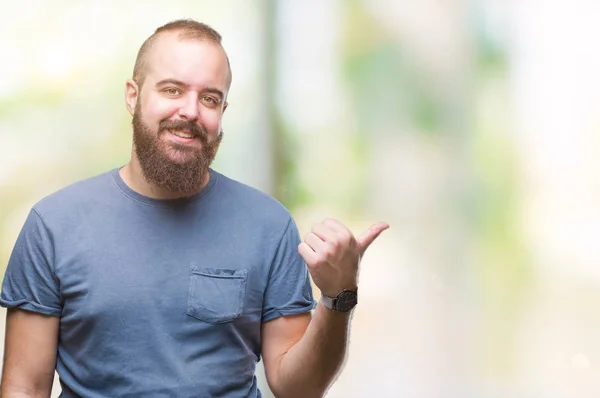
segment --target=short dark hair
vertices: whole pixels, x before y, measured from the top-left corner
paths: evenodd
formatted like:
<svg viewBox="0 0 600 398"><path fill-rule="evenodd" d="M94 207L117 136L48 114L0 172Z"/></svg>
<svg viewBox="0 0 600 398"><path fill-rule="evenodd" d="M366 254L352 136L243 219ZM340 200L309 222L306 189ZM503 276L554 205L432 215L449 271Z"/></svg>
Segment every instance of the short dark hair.
<svg viewBox="0 0 600 398"><path fill-rule="evenodd" d="M179 32L179 38L183 40L188 39L206 40L218 45L223 49L221 35L214 29L208 25L191 19L180 19L168 23L156 29L154 33L144 41L138 52L133 72L133 78L141 88L144 81L147 59L147 53L160 34L166 32ZM232 78L231 66L227 54L225 54L227 59L228 73L227 86L230 86Z"/></svg>

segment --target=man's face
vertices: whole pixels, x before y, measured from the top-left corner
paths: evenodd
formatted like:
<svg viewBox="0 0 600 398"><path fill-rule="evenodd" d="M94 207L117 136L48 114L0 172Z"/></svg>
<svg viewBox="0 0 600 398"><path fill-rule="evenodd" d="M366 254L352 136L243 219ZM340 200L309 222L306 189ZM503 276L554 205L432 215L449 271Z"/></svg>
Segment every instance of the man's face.
<svg viewBox="0 0 600 398"><path fill-rule="evenodd" d="M227 105L225 101L228 88L228 66L224 51L217 45L210 42L191 39L180 40L175 33L165 33L158 38L149 51L144 81L138 92L134 102L133 131L135 153L145 178L150 183L174 192L191 193L198 191L206 181L208 169L215 156L222 138L221 119Z"/></svg>

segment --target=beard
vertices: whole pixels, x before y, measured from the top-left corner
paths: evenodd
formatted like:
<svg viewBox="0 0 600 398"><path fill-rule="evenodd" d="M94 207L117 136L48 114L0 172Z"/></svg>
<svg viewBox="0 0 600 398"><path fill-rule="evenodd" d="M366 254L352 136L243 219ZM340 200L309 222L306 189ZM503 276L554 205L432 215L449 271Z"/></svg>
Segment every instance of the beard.
<svg viewBox="0 0 600 398"><path fill-rule="evenodd" d="M158 130L154 131L143 122L142 113L138 102L132 120L134 149L138 159L144 179L149 183L156 186L173 192L190 194L199 192L203 187L209 172L209 168L215 157L223 137L222 130L214 142L209 142L209 137L206 129L193 122L166 120L162 120L159 124ZM172 142L168 143L160 139L163 134L170 134L167 130L186 130L202 143L202 148L198 148Z"/></svg>

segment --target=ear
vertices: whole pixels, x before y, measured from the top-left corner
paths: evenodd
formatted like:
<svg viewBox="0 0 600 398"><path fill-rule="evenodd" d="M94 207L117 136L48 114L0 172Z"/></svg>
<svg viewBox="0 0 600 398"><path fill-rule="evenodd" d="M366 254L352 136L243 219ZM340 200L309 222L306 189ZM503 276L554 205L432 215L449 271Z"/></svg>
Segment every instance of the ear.
<svg viewBox="0 0 600 398"><path fill-rule="evenodd" d="M223 103L223 108L222 113L224 113L228 106L228 102L226 100L224 104Z"/></svg>
<svg viewBox="0 0 600 398"><path fill-rule="evenodd" d="M139 88L137 83L133 79L129 79L126 83L125 97L126 101L126 105L129 112L133 117L133 113L134 114L137 102L139 98Z"/></svg>

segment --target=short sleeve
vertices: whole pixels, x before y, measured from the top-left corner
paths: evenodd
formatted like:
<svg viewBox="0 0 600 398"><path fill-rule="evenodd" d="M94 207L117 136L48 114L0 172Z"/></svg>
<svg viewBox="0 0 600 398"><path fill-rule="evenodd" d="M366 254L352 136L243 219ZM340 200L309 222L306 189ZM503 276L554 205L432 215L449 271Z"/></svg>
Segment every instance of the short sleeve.
<svg viewBox="0 0 600 398"><path fill-rule="evenodd" d="M59 285L53 271L53 248L51 238L38 213L32 208L18 237L8 263L3 282L0 297L0 306L12 308L18 308L48 315L58 316L62 313L59 289Z"/></svg>
<svg viewBox="0 0 600 398"><path fill-rule="evenodd" d="M311 311L315 306L310 278L307 267L297 249L301 241L296 225L291 218L280 241L272 264L263 304L262 322L267 322L281 316L299 314Z"/></svg>

